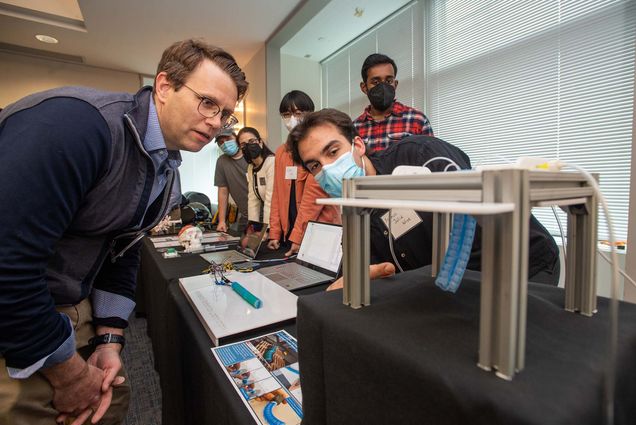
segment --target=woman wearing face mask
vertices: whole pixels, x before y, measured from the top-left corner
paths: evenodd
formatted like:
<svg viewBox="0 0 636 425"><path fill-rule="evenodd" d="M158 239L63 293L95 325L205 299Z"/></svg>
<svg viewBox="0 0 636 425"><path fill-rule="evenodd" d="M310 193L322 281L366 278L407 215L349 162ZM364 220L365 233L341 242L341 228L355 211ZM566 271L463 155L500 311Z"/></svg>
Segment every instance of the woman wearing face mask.
<svg viewBox="0 0 636 425"><path fill-rule="evenodd" d="M274 155L261 138L259 133L255 128L249 127L244 127L238 133L238 141L245 159L248 163L247 173L246 174L248 186L248 220L269 223L271 202L274 184Z"/></svg>
<svg viewBox="0 0 636 425"><path fill-rule="evenodd" d="M312 220L331 223L340 223L341 219L338 209L333 206L322 206L315 203L315 199L328 197L315 180L303 167L294 163L289 149L286 143L277 148L275 159L275 178L269 225L270 229L268 248L273 249L278 249L282 246L289 248L285 255L288 256L298 252L308 221ZM305 115L314 111L314 103L305 92L294 90L284 95L279 108L281 119L289 132L303 120Z"/></svg>

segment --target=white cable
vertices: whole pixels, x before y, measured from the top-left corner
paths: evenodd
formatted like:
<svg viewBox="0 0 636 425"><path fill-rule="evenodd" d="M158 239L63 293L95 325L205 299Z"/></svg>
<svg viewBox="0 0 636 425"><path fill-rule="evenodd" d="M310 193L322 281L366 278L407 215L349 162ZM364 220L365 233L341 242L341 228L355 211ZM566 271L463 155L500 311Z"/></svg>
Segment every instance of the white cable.
<svg viewBox="0 0 636 425"><path fill-rule="evenodd" d="M392 227L391 222L392 224L392 211L393 210L389 209L388 220L388 232L389 246L392 257L400 272L405 272L397 259L397 258L394 252L393 244Z"/></svg>
<svg viewBox="0 0 636 425"><path fill-rule="evenodd" d="M567 268L567 258L566 241L561 221L557 213L556 207L552 206L551 208L553 212L559 228L562 242L564 261L564 265L565 263ZM563 272L562 270L561 273Z"/></svg>
<svg viewBox="0 0 636 425"><path fill-rule="evenodd" d="M455 170L461 170L454 162L447 164L443 171L445 172L447 171L449 167L453 166L457 169Z"/></svg>
<svg viewBox="0 0 636 425"><path fill-rule="evenodd" d="M621 269L619 269L619 273L636 287L636 282L628 275L627 275L625 271ZM600 250L598 250L598 252L604 260L605 259L611 266L612 262L611 259L604 253Z"/></svg>
<svg viewBox="0 0 636 425"><path fill-rule="evenodd" d="M561 163L575 169L584 175L589 184L593 187L596 194L603 209L608 228L612 263L612 277L610 307L610 328L609 351L606 374L605 385L605 412L608 425L614 424L614 399L616 375L616 366L615 361L617 356L618 334L618 311L619 305L617 296L618 294L618 282L619 278L617 253L614 245L615 241L613 225L606 200L601 191L597 182L589 172L575 165L567 163L561 161Z"/></svg>
<svg viewBox="0 0 636 425"><path fill-rule="evenodd" d="M430 163L437 160L444 160L448 162L456 167L456 169L460 170L461 169L452 159L445 157L441 156L437 156L429 159L421 166L426 167L427 167L429 163Z"/></svg>

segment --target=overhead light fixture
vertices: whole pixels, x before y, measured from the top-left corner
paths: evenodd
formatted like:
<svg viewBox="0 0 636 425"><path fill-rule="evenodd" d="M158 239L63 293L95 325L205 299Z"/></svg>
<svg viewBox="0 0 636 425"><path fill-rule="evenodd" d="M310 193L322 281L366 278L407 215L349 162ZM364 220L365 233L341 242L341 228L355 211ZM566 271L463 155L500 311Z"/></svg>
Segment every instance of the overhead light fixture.
<svg viewBox="0 0 636 425"><path fill-rule="evenodd" d="M59 42L58 39L55 38L47 35L43 35L39 34L35 36L36 39L42 42L50 44L56 44Z"/></svg>
<svg viewBox="0 0 636 425"><path fill-rule="evenodd" d="M359 7L355 7L354 13L353 16L358 18L362 17L363 13L364 13L364 9Z"/></svg>

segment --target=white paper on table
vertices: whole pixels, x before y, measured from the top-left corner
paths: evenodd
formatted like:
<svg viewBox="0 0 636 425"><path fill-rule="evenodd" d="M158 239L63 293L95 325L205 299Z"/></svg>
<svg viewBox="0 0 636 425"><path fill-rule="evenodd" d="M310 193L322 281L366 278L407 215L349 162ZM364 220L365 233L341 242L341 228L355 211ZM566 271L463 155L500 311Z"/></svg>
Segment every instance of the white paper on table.
<svg viewBox="0 0 636 425"><path fill-rule="evenodd" d="M225 274L228 279L237 282L262 301L262 307L258 309L253 307L236 293L231 287L227 286L216 285L211 275L204 275L185 278L180 279L180 286L194 307L215 345L218 345L219 339L228 336L295 318L297 296L286 290L266 277L258 273L246 273L230 272Z"/></svg>

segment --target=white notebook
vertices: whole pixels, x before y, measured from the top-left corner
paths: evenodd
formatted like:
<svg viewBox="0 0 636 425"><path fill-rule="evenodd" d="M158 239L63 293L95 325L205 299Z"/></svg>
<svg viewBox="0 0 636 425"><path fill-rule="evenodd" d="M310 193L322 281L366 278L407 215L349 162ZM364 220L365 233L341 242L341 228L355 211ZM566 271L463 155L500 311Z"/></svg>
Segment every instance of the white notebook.
<svg viewBox="0 0 636 425"><path fill-rule="evenodd" d="M261 308L256 309L249 304L228 286L215 285L214 280L210 275L203 275L179 279L180 287L193 307L215 346L219 345L223 338L295 318L296 310L297 296L286 290L264 276L257 273L246 273L230 272L225 274L230 281L236 281L261 300L262 304Z"/></svg>

